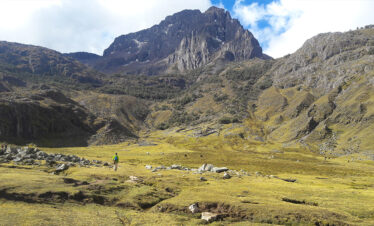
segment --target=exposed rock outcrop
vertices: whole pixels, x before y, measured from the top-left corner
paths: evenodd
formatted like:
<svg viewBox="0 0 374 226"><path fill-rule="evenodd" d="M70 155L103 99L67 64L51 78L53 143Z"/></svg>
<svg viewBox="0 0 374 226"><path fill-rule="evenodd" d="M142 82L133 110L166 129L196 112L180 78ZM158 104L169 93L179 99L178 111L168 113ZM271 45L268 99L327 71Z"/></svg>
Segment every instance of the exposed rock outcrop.
<svg viewBox="0 0 374 226"><path fill-rule="evenodd" d="M262 50L258 42L250 32L242 27L238 20L231 18L229 12L215 7L212 7L202 14L199 10L184 10L166 18L161 23L150 28L137 32L117 37L114 41L104 52L103 56L99 59L95 56L80 53L69 54L74 58L88 65L93 65L97 69L106 72L117 72L122 73L155 75L167 71L184 71L198 68L219 59L229 62L246 60L256 57L265 59L270 58L262 53Z"/></svg>

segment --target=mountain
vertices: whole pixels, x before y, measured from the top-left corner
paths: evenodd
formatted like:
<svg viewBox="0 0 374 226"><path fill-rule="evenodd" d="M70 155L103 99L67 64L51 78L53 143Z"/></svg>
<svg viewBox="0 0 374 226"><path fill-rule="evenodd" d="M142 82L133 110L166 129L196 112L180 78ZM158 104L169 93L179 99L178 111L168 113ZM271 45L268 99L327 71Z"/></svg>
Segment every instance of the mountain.
<svg viewBox="0 0 374 226"><path fill-rule="evenodd" d="M0 72L10 75L14 75L28 79L35 75L42 76L46 78L57 77L66 79L78 83L85 83L93 85L101 85L101 79L100 81L101 74L71 58L67 57L56 51L37 46L27 45L2 41L0 41Z"/></svg>
<svg viewBox="0 0 374 226"><path fill-rule="evenodd" d="M0 42L0 140L17 143L34 142L38 144L64 146L117 143L129 139L135 139L150 130L166 130L171 133L187 131L192 136L218 135L223 139L232 137L250 142L278 143L286 146L301 145L321 154L334 156L356 153L369 153L374 145L374 90L374 28L370 26L352 31L320 34L306 41L303 46L294 53L278 59L272 59L263 54L256 39L225 11L217 8L211 8L203 13L193 10L186 10L175 14L149 29L118 37L102 56L85 53L63 54L41 47L5 42ZM110 73L101 73L85 64Z"/></svg>
<svg viewBox="0 0 374 226"><path fill-rule="evenodd" d="M161 104L157 104L147 119L148 123L160 129L172 128L177 126L190 131L194 131L197 136L214 133L222 134L221 136L235 137L256 142L282 143L285 147L297 144L305 146L309 149L330 156L352 154L357 152L370 154L374 143L374 88L374 30L370 25L365 28L348 32L327 33L318 35L306 41L304 45L294 53L275 60L254 59L228 65L221 71L217 73L208 66L201 71L194 84L179 96L170 101L165 101ZM227 128L224 124L232 124L231 130Z"/></svg>
<svg viewBox="0 0 374 226"><path fill-rule="evenodd" d="M84 146L90 144L115 143L131 138L136 138L135 132L140 128L139 118L143 117L146 107L144 101L124 95L120 97L108 94L98 94L91 96L90 92L104 87L107 83L105 75L71 58L56 51L41 47L8 42L0 42L0 139L8 142L22 144L31 142L46 146ZM104 104L116 101L115 105L110 109Z"/></svg>
<svg viewBox="0 0 374 226"><path fill-rule="evenodd" d="M82 53L69 55L76 59L101 71L110 73L141 74L154 75L169 72L183 72L201 67L210 63L219 61L224 62L248 60L254 58L270 58L264 55L258 42L250 32L242 27L237 19L232 19L229 12L215 7L210 7L206 12L202 13L198 10L184 10L166 18L161 23L150 28L137 32L117 37L114 41L104 52L103 57L83 57Z"/></svg>

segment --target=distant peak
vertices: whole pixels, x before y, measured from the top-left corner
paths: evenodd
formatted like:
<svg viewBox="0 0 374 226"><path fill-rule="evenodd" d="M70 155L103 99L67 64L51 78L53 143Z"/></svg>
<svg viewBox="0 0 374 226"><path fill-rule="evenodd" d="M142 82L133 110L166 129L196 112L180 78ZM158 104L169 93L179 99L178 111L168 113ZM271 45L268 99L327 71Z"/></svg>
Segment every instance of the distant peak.
<svg viewBox="0 0 374 226"><path fill-rule="evenodd" d="M211 6L208 10L205 11L205 13L225 13L225 9L219 8L215 6Z"/></svg>

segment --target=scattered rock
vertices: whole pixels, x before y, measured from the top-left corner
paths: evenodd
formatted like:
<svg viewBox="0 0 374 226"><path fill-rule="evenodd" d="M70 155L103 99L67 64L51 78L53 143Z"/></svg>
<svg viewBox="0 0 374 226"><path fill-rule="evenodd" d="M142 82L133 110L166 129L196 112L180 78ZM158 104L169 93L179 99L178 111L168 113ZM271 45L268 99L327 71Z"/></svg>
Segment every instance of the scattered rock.
<svg viewBox="0 0 374 226"><path fill-rule="evenodd" d="M212 164L208 164L204 163L198 170L201 172L207 171L211 171L212 170L214 166Z"/></svg>
<svg viewBox="0 0 374 226"><path fill-rule="evenodd" d="M200 211L197 203L193 203L195 204L192 204L188 207L191 212L194 213L198 213Z"/></svg>
<svg viewBox="0 0 374 226"><path fill-rule="evenodd" d="M129 176L129 180L126 182L130 182L139 183L143 181L141 178L134 176Z"/></svg>
<svg viewBox="0 0 374 226"><path fill-rule="evenodd" d="M206 221L209 222L209 223L214 221L217 220L218 216L218 214L209 212L202 212L201 219Z"/></svg>
<svg viewBox="0 0 374 226"><path fill-rule="evenodd" d="M149 170L153 169L152 168L152 166L150 165L146 165L145 168Z"/></svg>
<svg viewBox="0 0 374 226"><path fill-rule="evenodd" d="M264 139L262 137L258 136L254 138L254 140L262 142L264 142Z"/></svg>
<svg viewBox="0 0 374 226"><path fill-rule="evenodd" d="M110 163L106 162L102 165L105 166L109 166L109 164Z"/></svg>
<svg viewBox="0 0 374 226"><path fill-rule="evenodd" d="M296 179L284 178L286 179L281 178L281 180L288 182L293 182L291 183L298 181Z"/></svg>
<svg viewBox="0 0 374 226"><path fill-rule="evenodd" d="M173 164L171 167L171 169L176 169L181 170L182 168L182 166L181 165L177 165Z"/></svg>
<svg viewBox="0 0 374 226"><path fill-rule="evenodd" d="M68 169L70 167L66 164L62 164L58 165L55 171L55 173L59 173Z"/></svg>
<svg viewBox="0 0 374 226"><path fill-rule="evenodd" d="M211 171L214 172L219 173L223 172L228 171L228 168L226 167L213 167Z"/></svg>
<svg viewBox="0 0 374 226"><path fill-rule="evenodd" d="M204 177L200 177L200 181L206 181L208 180Z"/></svg>
<svg viewBox="0 0 374 226"><path fill-rule="evenodd" d="M231 177L231 175L229 173L225 172L224 173L223 179L230 179Z"/></svg>

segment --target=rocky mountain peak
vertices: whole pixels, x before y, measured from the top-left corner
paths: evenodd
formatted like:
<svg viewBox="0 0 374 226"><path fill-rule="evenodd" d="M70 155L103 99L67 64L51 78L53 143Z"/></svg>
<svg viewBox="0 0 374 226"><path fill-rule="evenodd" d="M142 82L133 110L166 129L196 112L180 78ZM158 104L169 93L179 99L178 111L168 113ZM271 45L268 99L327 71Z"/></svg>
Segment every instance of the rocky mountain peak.
<svg viewBox="0 0 374 226"><path fill-rule="evenodd" d="M225 14L226 12L224 9L213 6L211 7L205 11L205 14Z"/></svg>
<svg viewBox="0 0 374 226"><path fill-rule="evenodd" d="M92 65L97 69L106 72L113 72L129 74L146 74L151 75L174 71L184 71L198 68L216 60L221 59L228 61L240 61L250 59L256 57L261 58L265 58L258 42L250 32L242 27L238 20L232 19L230 13L222 9L216 7L212 7L203 13L198 10L184 10L167 17L157 25L155 25L150 28L137 32L119 36L114 41L104 52L102 59L95 58L93 63L86 59L82 62L86 64Z"/></svg>

